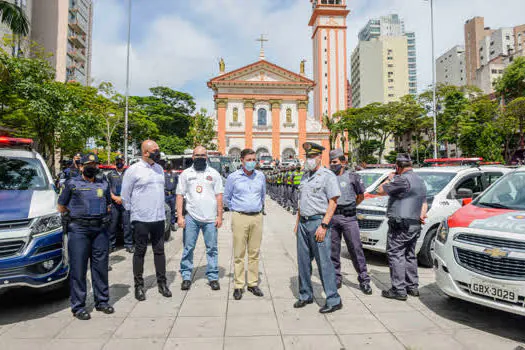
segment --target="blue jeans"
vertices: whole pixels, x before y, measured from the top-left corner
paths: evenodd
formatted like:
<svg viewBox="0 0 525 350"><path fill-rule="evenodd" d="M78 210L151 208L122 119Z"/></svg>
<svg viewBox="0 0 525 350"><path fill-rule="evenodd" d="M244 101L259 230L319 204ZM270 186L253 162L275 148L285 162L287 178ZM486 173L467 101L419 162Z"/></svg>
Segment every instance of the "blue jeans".
<svg viewBox="0 0 525 350"><path fill-rule="evenodd" d="M298 271L299 269L299 299L304 301L309 300L313 300L313 290L311 282L312 268L312 261L315 257L323 287L326 295L326 306L334 306L339 304L341 300L337 290L335 270L331 260L331 232L329 228L323 242L316 242L315 233L321 223L322 219L320 218L316 220L311 220L304 222L301 220L298 226L297 239Z"/></svg>
<svg viewBox="0 0 525 350"><path fill-rule="evenodd" d="M175 195L170 195L172 196L165 196L165 203L169 205L170 209L171 217L171 222L170 220L171 225L174 225L176 222L176 199Z"/></svg>
<svg viewBox="0 0 525 350"><path fill-rule="evenodd" d="M181 268L180 272L182 276L183 280L191 280L193 265L194 250L198 239L199 233L202 229L205 245L206 245L207 265L207 269L206 274L209 281L215 281L219 279L218 260L217 233L217 229L214 222L210 223L201 222L194 219L189 215L185 215L185 222L186 225L183 232L183 240L184 248L181 263Z"/></svg>

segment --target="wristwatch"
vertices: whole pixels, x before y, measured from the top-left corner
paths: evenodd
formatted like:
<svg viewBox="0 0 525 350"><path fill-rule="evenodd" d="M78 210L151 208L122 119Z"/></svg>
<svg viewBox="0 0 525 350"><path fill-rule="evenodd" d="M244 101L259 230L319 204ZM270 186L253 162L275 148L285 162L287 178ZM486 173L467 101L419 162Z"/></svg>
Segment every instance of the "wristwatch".
<svg viewBox="0 0 525 350"><path fill-rule="evenodd" d="M329 225L324 223L321 223L321 227L324 229L328 229L329 227Z"/></svg>

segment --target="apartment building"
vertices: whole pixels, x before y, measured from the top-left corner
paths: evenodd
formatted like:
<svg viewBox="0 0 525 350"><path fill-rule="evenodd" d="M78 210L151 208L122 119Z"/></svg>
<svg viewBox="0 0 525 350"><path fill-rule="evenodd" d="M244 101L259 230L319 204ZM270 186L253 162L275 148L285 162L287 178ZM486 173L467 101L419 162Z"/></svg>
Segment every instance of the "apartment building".
<svg viewBox="0 0 525 350"><path fill-rule="evenodd" d="M447 85L462 86L466 85L466 75L465 48L459 45L457 45L452 48L436 59L436 79L437 83L445 84Z"/></svg>

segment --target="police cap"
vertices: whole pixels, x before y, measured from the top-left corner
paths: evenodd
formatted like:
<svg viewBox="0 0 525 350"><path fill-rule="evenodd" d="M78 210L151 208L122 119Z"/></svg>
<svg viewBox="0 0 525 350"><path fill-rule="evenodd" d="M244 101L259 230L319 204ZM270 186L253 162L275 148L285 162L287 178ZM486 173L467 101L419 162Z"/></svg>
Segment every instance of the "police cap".
<svg viewBox="0 0 525 350"><path fill-rule="evenodd" d="M410 162L412 161L410 155L406 153L398 153L397 157L396 158L396 162Z"/></svg>
<svg viewBox="0 0 525 350"><path fill-rule="evenodd" d="M94 163L99 163L99 159L97 155L93 153L89 153L85 155L84 154L81 160L81 164Z"/></svg>
<svg viewBox="0 0 525 350"><path fill-rule="evenodd" d="M74 157L78 157L82 158L83 156L83 154L79 152L78 152L74 154Z"/></svg>
<svg viewBox="0 0 525 350"><path fill-rule="evenodd" d="M337 159L344 156L343 150L341 148L337 148L335 149L330 151L329 155L330 161L334 159Z"/></svg>
<svg viewBox="0 0 525 350"><path fill-rule="evenodd" d="M310 142L305 142L302 146L305 151L306 155L318 155L322 153L325 149L326 148L316 143Z"/></svg>
<svg viewBox="0 0 525 350"><path fill-rule="evenodd" d="M119 155L116 156L115 159L116 162L120 160L124 160L124 157L123 156L119 154Z"/></svg>

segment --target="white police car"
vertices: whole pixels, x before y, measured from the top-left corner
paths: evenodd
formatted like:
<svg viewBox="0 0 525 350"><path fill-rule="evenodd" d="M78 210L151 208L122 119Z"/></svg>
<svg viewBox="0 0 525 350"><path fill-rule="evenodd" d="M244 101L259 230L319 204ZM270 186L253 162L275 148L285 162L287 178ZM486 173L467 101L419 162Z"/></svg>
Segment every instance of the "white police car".
<svg viewBox="0 0 525 350"><path fill-rule="evenodd" d="M42 157L31 149L32 140L0 137L0 289L15 286L27 286L35 288L39 288L67 282L69 267L67 256L67 239L63 234L60 215L57 211L57 195L51 174Z"/></svg>
<svg viewBox="0 0 525 350"><path fill-rule="evenodd" d="M420 264L426 267L432 267L432 259L431 252L434 247L434 238L441 222L461 207L460 199L471 198L484 190L497 179L510 170L500 167L439 167L437 168L423 168L414 170L424 181L427 187L427 202L429 206L428 217L422 231L416 247ZM357 208L357 215L363 248L374 251L385 253L388 228L388 223L386 217L386 211L388 196L365 199ZM374 196L374 190L370 193Z"/></svg>

